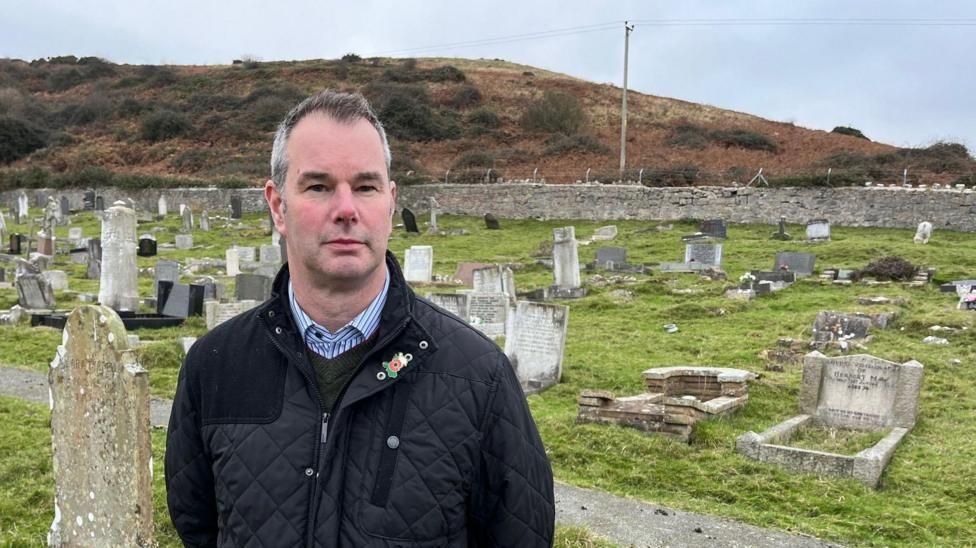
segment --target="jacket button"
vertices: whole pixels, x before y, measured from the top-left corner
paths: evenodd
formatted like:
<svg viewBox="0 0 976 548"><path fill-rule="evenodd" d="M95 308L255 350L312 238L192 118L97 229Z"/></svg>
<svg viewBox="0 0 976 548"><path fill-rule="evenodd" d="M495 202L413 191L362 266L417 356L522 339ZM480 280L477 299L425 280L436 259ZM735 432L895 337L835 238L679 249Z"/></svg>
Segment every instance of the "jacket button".
<svg viewBox="0 0 976 548"><path fill-rule="evenodd" d="M276 311L272 310L268 312L268 316L271 318L273 318L275 316L275 312Z"/></svg>
<svg viewBox="0 0 976 548"><path fill-rule="evenodd" d="M377 380L382 381L386 379L386 373L382 371L381 371L376 374L376 376Z"/></svg>
<svg viewBox="0 0 976 548"><path fill-rule="evenodd" d="M305 475L309 477L310 477L314 474L314 470L310 467L305 469Z"/></svg>
<svg viewBox="0 0 976 548"><path fill-rule="evenodd" d="M387 446L391 449L397 449L400 443L400 441L398 437L394 435L391 436L387 438Z"/></svg>
<svg viewBox="0 0 976 548"><path fill-rule="evenodd" d="M421 340L418 346L422 350L423 350L427 349L429 345L427 341L425 340Z"/></svg>
<svg viewBox="0 0 976 548"><path fill-rule="evenodd" d="M279 335L282 333L282 330L280 326L275 328L275 333Z"/></svg>

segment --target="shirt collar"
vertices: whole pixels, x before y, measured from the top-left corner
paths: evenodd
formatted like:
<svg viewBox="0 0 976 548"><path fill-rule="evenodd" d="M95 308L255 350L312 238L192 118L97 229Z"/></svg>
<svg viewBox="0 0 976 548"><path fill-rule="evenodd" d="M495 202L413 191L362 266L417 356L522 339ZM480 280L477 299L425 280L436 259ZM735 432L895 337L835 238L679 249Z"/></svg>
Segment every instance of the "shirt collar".
<svg viewBox="0 0 976 548"><path fill-rule="evenodd" d="M365 340L373 335L379 326L381 313L385 304L390 284L390 276L389 269L387 269L384 285L379 293L370 304L351 321L334 333L330 331L325 327L315 322L301 307L295 297L291 278L288 279L288 296L293 317L304 339L310 328L320 330L331 337L335 337L349 328L356 330Z"/></svg>

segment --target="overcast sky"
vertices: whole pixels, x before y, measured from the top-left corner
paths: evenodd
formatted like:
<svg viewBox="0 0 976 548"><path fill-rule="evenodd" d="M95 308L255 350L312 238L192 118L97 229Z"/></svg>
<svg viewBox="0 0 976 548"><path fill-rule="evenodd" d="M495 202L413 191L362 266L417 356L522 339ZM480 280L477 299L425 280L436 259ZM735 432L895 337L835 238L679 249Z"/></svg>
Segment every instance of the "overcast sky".
<svg viewBox="0 0 976 548"><path fill-rule="evenodd" d="M624 20L637 21L631 38L629 87L640 92L714 105L820 130L846 124L857 128L873 139L901 146L925 146L939 140L959 141L976 150L976 1L942 0L938 2L813 0L805 1L564 1L560 2L427 0L422 2L296 0L227 2L176 0L153 2L142 0L0 0L0 57L29 59L66 54L100 56L115 62L142 64L225 64L246 54L265 61L339 57L351 51L364 56L501 58L600 82L622 83ZM489 39L522 35L523 39L488 43ZM559 28L572 30L539 35Z"/></svg>

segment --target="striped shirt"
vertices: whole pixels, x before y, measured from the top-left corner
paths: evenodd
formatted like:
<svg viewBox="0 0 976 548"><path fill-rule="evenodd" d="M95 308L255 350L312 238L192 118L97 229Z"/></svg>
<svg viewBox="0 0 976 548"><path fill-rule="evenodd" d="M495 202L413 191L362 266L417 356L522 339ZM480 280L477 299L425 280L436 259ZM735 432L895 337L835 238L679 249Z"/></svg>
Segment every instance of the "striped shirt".
<svg viewBox="0 0 976 548"><path fill-rule="evenodd" d="M326 328L313 321L302 309L296 299L290 278L288 285L288 293L293 317L308 348L317 354L326 358L331 359L358 345L373 335L379 327L381 313L385 304L390 283L389 271L387 275L383 288L369 306L347 324L333 334Z"/></svg>

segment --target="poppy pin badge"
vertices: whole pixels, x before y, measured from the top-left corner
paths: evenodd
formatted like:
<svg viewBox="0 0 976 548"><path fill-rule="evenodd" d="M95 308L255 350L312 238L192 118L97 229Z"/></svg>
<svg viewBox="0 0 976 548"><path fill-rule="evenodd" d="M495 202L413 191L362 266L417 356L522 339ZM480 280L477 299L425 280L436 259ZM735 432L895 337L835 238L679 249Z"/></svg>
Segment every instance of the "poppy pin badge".
<svg viewBox="0 0 976 548"><path fill-rule="evenodd" d="M401 370L406 367L413 358L411 354L405 354L401 352L397 352L389 361L384 362L382 364L387 374L390 378L396 378Z"/></svg>

